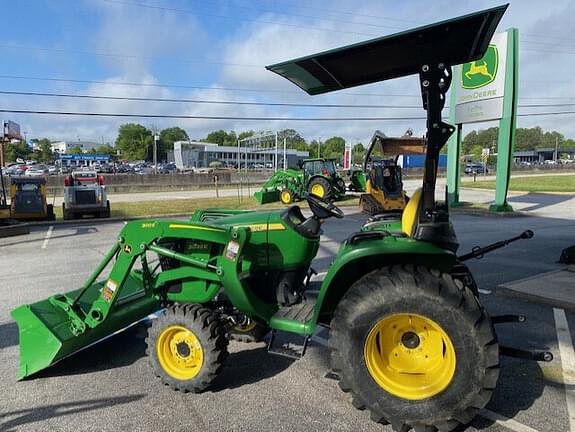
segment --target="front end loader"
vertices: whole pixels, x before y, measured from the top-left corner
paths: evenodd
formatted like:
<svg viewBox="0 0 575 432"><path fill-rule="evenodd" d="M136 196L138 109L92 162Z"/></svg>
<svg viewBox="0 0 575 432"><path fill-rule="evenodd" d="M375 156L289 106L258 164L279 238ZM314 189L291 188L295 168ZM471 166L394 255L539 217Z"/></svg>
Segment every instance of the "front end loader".
<svg viewBox="0 0 575 432"><path fill-rule="evenodd" d="M498 345L494 324L525 321L523 316L491 317L481 305L477 287L465 261L516 240L533 235L529 233L457 256L458 242L445 205L435 201L436 166L439 152L454 128L440 119L451 76L451 66L481 58L507 6L502 6L433 25L268 67L311 93L315 94L418 73L427 117L426 168L422 188L413 195L401 215L375 217L343 242L322 283L310 281L314 272L310 265L319 250L322 223L328 218L345 216L338 207L309 193L306 197L312 214L304 215L298 205L275 211L204 210L196 212L189 221L128 221L103 261L80 289L13 310L20 334L20 378L24 378L154 313L147 340L149 364L157 377L174 389L195 392L205 390L219 373L226 359L228 338L249 334L251 341L268 333L268 351L275 354L301 357L318 326L329 327L330 364L342 390L351 393L354 407L369 410L374 421L391 424L395 431L450 431L470 422L489 401L498 381L500 354L545 361L551 360L551 353L525 351ZM302 337L299 349L278 343L283 332Z"/></svg>

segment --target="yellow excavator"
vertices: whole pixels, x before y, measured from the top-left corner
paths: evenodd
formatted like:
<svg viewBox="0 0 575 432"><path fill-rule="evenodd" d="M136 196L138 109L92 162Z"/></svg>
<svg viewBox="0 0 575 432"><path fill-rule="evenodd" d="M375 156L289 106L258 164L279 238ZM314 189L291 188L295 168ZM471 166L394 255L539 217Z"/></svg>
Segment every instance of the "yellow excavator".
<svg viewBox="0 0 575 432"><path fill-rule="evenodd" d="M388 137L378 130L374 133L365 157L363 169L366 176L366 193L360 196L360 207L363 212L371 216L385 213L402 212L409 199L403 187L402 168L398 163L399 155L425 154L425 141L423 137L414 137L412 130L408 129L402 137Z"/></svg>

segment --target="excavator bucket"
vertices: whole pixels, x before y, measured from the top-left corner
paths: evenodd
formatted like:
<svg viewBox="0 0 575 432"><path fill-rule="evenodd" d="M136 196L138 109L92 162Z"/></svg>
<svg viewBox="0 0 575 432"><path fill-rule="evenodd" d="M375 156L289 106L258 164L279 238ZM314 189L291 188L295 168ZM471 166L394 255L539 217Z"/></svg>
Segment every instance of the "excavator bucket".
<svg viewBox="0 0 575 432"><path fill-rule="evenodd" d="M254 193L254 197L259 204L265 204L279 201L280 197L280 193L277 189L273 190L267 190L263 189Z"/></svg>
<svg viewBox="0 0 575 432"><path fill-rule="evenodd" d="M102 323L93 328L86 326L82 331L78 331L80 321L75 317L88 313L92 304L100 296L104 286L103 282L94 283L86 289L80 289L61 295L57 295L35 303L21 306L11 312L19 328L20 362L18 379L22 379L36 373L73 354L115 334L145 319L152 313L160 309L158 301L152 296L146 295L141 277L130 274L124 283L122 290L122 296L118 298L108 316ZM83 292L79 301L75 305L73 300Z"/></svg>

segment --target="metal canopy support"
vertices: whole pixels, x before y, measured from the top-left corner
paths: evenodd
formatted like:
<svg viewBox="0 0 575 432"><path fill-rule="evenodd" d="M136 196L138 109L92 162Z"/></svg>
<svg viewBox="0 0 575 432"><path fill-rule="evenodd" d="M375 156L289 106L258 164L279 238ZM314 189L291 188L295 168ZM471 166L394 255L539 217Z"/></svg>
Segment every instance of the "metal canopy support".
<svg viewBox="0 0 575 432"><path fill-rule="evenodd" d="M445 95L450 86L452 77L451 66L441 63L423 65L419 74L424 108L427 112L427 126L426 139L427 149L423 182L422 197L422 208L420 212L420 221L431 221L435 210L435 189L439 156L441 150L455 129L452 125L442 121L442 111L445 104Z"/></svg>
<svg viewBox="0 0 575 432"><path fill-rule="evenodd" d="M461 151L462 129L462 125L456 125L456 132L450 137L448 145L447 185L448 191L448 204L451 208L459 205L460 190L461 182ZM457 99L456 90L453 86L450 93L450 107L454 107ZM455 124L455 109L450 109L450 113L449 120L451 124ZM459 67L454 67L454 73L457 77Z"/></svg>

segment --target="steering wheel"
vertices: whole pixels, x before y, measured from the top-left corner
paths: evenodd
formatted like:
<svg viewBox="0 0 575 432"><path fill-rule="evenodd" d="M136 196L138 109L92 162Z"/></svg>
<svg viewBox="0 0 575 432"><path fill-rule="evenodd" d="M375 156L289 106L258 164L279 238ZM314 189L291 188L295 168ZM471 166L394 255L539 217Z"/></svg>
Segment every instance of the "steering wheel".
<svg viewBox="0 0 575 432"><path fill-rule="evenodd" d="M327 202L322 200L318 197L308 192L305 197L313 214L320 219L325 219L332 216L340 219L344 217L343 211L331 202Z"/></svg>

